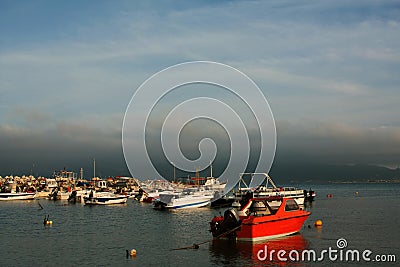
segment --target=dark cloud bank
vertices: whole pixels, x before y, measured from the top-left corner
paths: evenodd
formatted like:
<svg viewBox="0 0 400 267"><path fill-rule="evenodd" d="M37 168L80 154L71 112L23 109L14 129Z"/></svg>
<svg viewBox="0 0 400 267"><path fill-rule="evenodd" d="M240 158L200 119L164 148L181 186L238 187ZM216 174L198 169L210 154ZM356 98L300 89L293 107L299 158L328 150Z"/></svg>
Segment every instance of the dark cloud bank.
<svg viewBox="0 0 400 267"><path fill-rule="evenodd" d="M286 182L294 181L299 182L311 181L316 182L347 180L361 180L400 179L400 170L396 168L400 162L396 162L400 157L400 128L358 128L346 125L329 123L307 123L307 127L287 122L277 122L278 141L275 160L270 174L279 181ZM85 178L89 179L93 173L93 159L96 158L97 174L102 177L121 175L130 175L123 157L121 141L121 129L115 127L111 129L103 130L83 124L70 124L65 123L44 129L33 128L31 129L4 125L0 126L0 145L1 149L0 160L0 176L28 174L32 171L34 175L49 176L56 169L66 168L78 172L80 168L84 168ZM214 175L219 175L229 159L229 149L223 149L219 151L218 161L214 163ZM172 178L171 166L165 162L158 162L164 177ZM209 169L200 174L208 176ZM178 171L177 176L188 175ZM391 166L391 169L381 166Z"/></svg>

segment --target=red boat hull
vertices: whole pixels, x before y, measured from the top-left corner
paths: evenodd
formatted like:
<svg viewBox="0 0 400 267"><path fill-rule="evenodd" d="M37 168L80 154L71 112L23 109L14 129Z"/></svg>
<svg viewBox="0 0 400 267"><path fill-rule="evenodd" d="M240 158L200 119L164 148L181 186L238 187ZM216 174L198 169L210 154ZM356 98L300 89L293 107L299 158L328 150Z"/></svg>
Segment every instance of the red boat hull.
<svg viewBox="0 0 400 267"><path fill-rule="evenodd" d="M236 239L244 241L258 241L286 236L292 234L299 232L306 219L308 218L309 214L308 212L303 212L300 214L285 218L269 218L266 216L260 217L256 217L250 216L250 218L244 219L242 222L240 230L236 232Z"/></svg>

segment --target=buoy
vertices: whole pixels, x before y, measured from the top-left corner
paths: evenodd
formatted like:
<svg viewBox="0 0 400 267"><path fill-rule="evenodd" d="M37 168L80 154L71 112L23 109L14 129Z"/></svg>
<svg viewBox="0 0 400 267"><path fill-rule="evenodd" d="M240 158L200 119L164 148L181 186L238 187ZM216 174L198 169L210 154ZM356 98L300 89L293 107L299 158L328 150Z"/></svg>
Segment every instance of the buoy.
<svg viewBox="0 0 400 267"><path fill-rule="evenodd" d="M356 190L355 195L358 195L360 193L357 191Z"/></svg>
<svg viewBox="0 0 400 267"><path fill-rule="evenodd" d="M43 222L44 225L51 225L53 223L50 219L49 221L49 216L48 214L46 219L46 215Z"/></svg>
<svg viewBox="0 0 400 267"><path fill-rule="evenodd" d="M137 252L136 251L135 249L131 249L129 253L130 256L132 257L136 257Z"/></svg>
<svg viewBox="0 0 400 267"><path fill-rule="evenodd" d="M322 220L318 220L316 221L315 221L314 225L317 227L321 227L322 225Z"/></svg>

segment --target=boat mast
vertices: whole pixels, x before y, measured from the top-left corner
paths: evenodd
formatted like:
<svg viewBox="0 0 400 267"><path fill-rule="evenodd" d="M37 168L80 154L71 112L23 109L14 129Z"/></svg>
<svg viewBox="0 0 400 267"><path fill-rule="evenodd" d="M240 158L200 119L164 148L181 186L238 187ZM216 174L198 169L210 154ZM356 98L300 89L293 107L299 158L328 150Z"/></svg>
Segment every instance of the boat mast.
<svg viewBox="0 0 400 267"><path fill-rule="evenodd" d="M200 168L196 167L196 175L197 185L199 186L200 185L199 180L199 169Z"/></svg>
<svg viewBox="0 0 400 267"><path fill-rule="evenodd" d="M93 162L93 167L94 165L93 172L93 178L97 177L96 176L96 161L94 157Z"/></svg>
<svg viewBox="0 0 400 267"><path fill-rule="evenodd" d="M174 183L176 183L176 167L174 163L172 162L174 170Z"/></svg>

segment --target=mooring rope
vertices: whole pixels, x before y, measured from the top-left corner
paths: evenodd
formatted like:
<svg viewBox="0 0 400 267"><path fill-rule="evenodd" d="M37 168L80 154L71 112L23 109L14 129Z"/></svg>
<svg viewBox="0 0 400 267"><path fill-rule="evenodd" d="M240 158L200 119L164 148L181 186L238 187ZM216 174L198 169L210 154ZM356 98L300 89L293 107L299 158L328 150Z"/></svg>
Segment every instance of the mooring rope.
<svg viewBox="0 0 400 267"><path fill-rule="evenodd" d="M213 239L209 240L207 240L199 243L195 243L191 246L184 247L172 249L173 250L178 250L195 249L199 249L199 246L203 244L211 242ZM233 232L241 227L241 225L238 226L221 234L215 237L217 239L218 239Z"/></svg>

